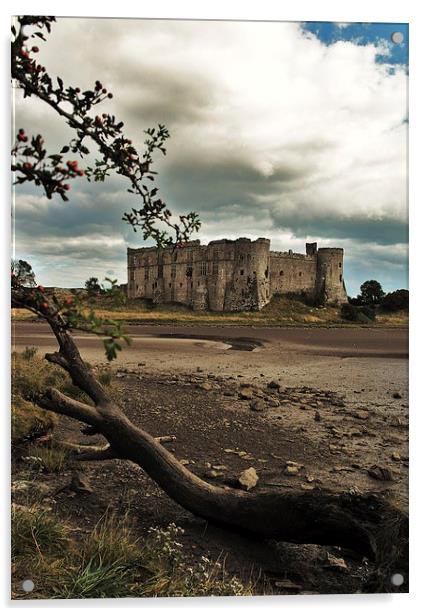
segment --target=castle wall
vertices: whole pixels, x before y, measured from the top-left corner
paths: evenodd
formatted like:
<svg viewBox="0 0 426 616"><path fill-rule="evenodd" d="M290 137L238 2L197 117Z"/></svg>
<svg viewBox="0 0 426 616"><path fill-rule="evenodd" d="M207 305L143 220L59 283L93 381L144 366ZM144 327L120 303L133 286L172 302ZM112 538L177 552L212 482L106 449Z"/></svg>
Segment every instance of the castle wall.
<svg viewBox="0 0 426 616"><path fill-rule="evenodd" d="M262 238L252 241L245 237L234 241L224 239L211 242L205 247L198 241L189 242L181 247L128 249L128 280L127 291L129 298L145 298L157 303L178 303L190 306L197 310L227 311L258 310L267 304L274 294L298 293L327 302L334 301L347 301L343 278L343 249L317 249L316 244L306 244L306 255L289 252L270 252L270 240Z"/></svg>
<svg viewBox="0 0 426 616"><path fill-rule="evenodd" d="M274 294L285 294L289 293L304 294L309 297L313 297L315 292L317 269L317 255L306 255L289 252L271 252L270 258L271 278L271 292Z"/></svg>

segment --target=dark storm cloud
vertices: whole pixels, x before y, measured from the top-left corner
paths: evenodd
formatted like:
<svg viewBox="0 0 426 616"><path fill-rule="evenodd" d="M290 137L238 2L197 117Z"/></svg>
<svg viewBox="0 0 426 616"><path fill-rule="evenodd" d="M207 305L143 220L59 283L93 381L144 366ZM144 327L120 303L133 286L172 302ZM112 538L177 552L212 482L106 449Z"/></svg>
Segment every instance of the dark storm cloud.
<svg viewBox="0 0 426 616"><path fill-rule="evenodd" d="M40 51L40 59L52 74L60 74L66 82L88 88L99 78L115 94L107 108L125 122L126 133L138 148L143 147L143 129L164 122L171 131L166 157L156 161L161 195L177 214L196 210L204 224L201 237L205 242L221 236L255 235L271 236L273 247L284 249L303 244L306 238L345 246L348 267L345 274L354 286L369 266L358 246L365 246L378 273L388 276L406 263L406 252L400 248L407 240L405 179L406 113L406 74L397 70L391 75L376 66L377 50L348 41L326 47L318 40L304 38L297 24L263 24L114 20L60 19ZM71 202L48 201L28 185L16 191L16 250L24 255L29 253L47 278L75 285L88 274L103 276L109 269L125 279L126 245L142 245L141 237L120 220L123 213L138 204L123 181L113 176L103 183L72 182ZM50 152L67 143L73 134L53 112L32 98L22 101L17 95L16 127L25 126L43 134ZM52 270L53 264L61 270L61 276Z"/></svg>
<svg viewBox="0 0 426 616"><path fill-rule="evenodd" d="M335 216L325 215L314 218L311 216L305 217L302 210L298 212L292 212L286 216L285 210L278 215L272 213L271 218L281 229L288 229L297 236L306 236L331 237L339 239L350 239L365 243L375 242L380 245L390 245L408 242L408 226L407 221L394 220L389 218L377 219L372 219L354 216L340 219Z"/></svg>

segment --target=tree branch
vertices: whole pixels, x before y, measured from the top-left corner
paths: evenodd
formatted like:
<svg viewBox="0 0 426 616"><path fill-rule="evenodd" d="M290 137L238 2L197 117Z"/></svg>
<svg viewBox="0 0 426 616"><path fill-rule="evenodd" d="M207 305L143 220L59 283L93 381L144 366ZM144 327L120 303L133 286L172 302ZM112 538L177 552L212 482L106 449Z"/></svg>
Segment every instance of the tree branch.
<svg viewBox="0 0 426 616"><path fill-rule="evenodd" d="M64 415L91 425L98 426L102 419L96 408L77 401L65 395L55 388L50 388L37 400L37 404L42 408Z"/></svg>

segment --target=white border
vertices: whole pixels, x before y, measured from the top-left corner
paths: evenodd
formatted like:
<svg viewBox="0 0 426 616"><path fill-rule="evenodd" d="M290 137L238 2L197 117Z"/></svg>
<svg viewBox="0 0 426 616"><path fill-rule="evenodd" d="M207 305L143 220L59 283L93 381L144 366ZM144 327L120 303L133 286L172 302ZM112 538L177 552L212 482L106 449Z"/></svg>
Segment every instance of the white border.
<svg viewBox="0 0 426 616"><path fill-rule="evenodd" d="M87 16L173 18L277 20L410 22L410 284L411 306L410 349L410 427L412 468L410 473L411 501L411 594L390 596L376 595L279 597L242 599L184 600L96 600L64 602L9 602L8 511L3 511L0 535L2 543L1 598L5 607L20 612L29 608L37 613L53 607L66 611L77 608L96 612L107 609L135 609L158 614L171 609L175 615L195 610L210 613L219 609L227 613L240 609L246 614L253 614L262 609L272 613L293 612L305 614L314 610L317 616L339 614L344 610L345 615L379 613L402 616L404 610L419 606L425 577L424 556L424 512L421 500L424 490L424 474L418 464L426 436L423 386L425 301L423 264L424 260L423 212L426 205L424 186L426 170L423 141L426 137L424 114L426 107L423 91L426 57L424 39L426 26L421 3L417 0L393 2L385 1L358 0L350 2L338 0L299 0L293 4L281 0L221 0L198 2L194 0L140 0L137 4L126 0L115 3L74 1L68 4L56 1L19 0L3 2L1 23L3 49L8 50L10 16L17 13ZM6 345L9 338L9 213L7 205L9 198L9 157L10 103L8 91L9 68L7 52L0 66L3 72L2 123L4 136L1 171L4 189L1 226L3 263L2 274L1 329L3 345L2 362L0 373L3 396L1 415L3 422L2 459L4 469L9 469L8 434L9 350ZM9 483L5 479L3 503L9 500Z"/></svg>

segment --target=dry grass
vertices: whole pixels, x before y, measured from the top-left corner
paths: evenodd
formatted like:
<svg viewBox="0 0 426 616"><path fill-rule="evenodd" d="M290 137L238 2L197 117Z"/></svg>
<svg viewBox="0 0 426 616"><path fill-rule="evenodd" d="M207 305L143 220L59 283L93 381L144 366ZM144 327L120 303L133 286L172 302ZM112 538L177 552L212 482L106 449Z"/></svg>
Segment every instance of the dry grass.
<svg viewBox="0 0 426 616"><path fill-rule="evenodd" d="M156 527L149 530L146 537L133 538L129 530L129 521L126 516L119 519L107 513L83 540L75 535L74 531L48 511L34 505L30 507L14 507L12 515L12 598L78 598L243 595L253 594L252 582L244 583L227 573L223 560L213 561L203 556L197 564L190 566L185 559L182 545L177 539L185 532L173 524L164 529ZM28 595L22 590L21 581L29 577L34 583L34 591Z"/></svg>
<svg viewBox="0 0 426 616"><path fill-rule="evenodd" d="M311 307L300 301L283 296L275 296L268 305L258 312L218 313L206 311L202 312L195 312L186 306L174 304L174 305L153 306L146 300L129 300L123 305L115 306L107 299L100 296L97 300L97 307L95 311L98 317L137 324L160 323L214 325L253 325L258 327L267 326L318 326L359 327L359 324L350 323L341 318L340 308L336 306L318 307ZM379 313L376 322L368 324L369 327L408 327L408 311L402 311L398 313ZM24 320L31 316L27 311L18 309L13 311L13 318L17 320Z"/></svg>

